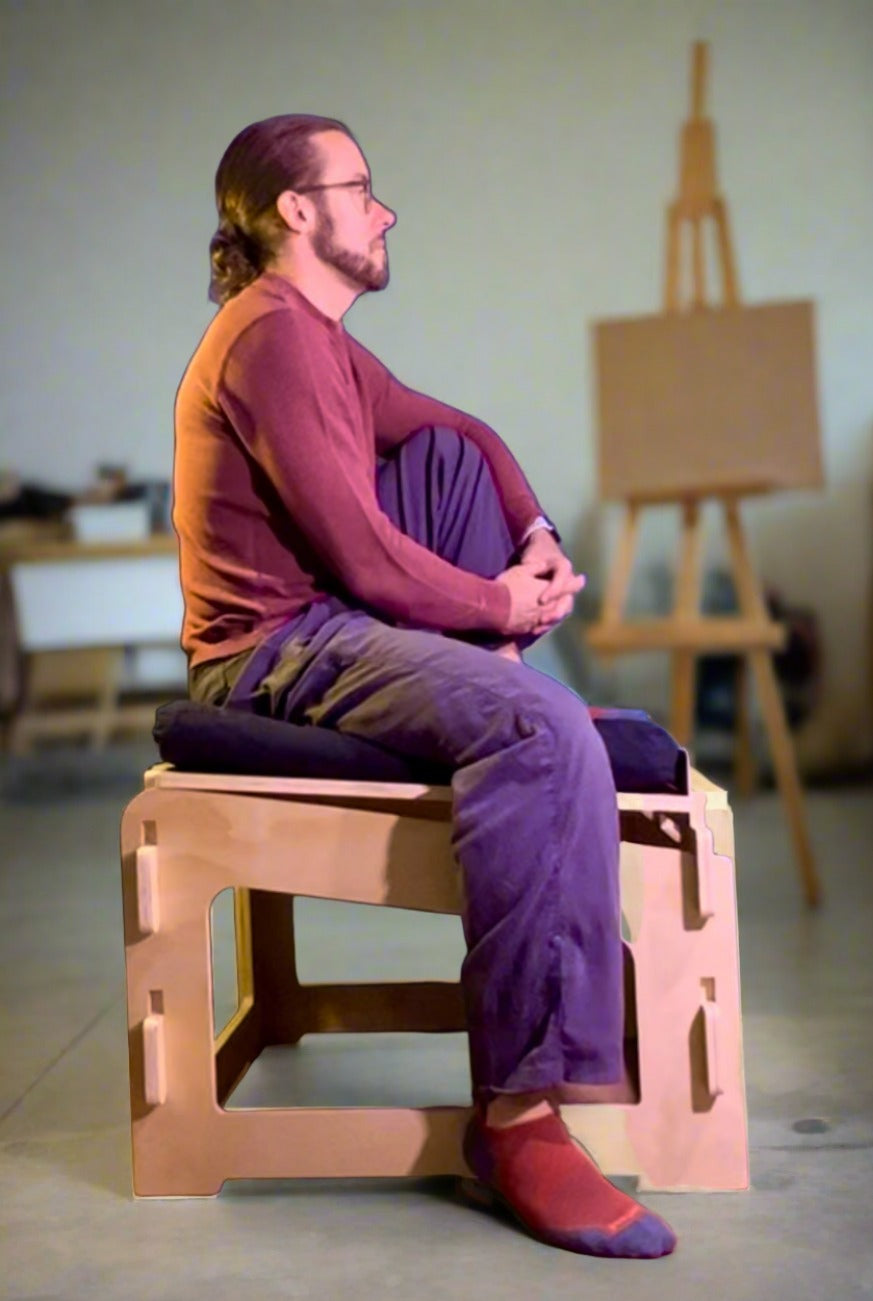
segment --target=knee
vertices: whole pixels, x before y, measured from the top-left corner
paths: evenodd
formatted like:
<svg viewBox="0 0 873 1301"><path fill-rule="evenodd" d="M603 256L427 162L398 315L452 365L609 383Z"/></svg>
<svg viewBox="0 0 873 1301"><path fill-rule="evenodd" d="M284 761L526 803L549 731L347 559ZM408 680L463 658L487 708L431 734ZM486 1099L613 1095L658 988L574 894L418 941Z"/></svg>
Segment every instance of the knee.
<svg viewBox="0 0 873 1301"><path fill-rule="evenodd" d="M517 713L520 730L530 735L539 732L561 765L575 765L582 764L595 770L609 768L609 761L601 739L593 724L587 704L574 692L545 675L539 675L532 688L519 703Z"/></svg>
<svg viewBox="0 0 873 1301"><path fill-rule="evenodd" d="M477 446L452 426L430 425L417 430L404 441L403 448L430 457L435 457L441 463L445 464L452 470L462 465L476 465L485 461L483 455Z"/></svg>
<svg viewBox="0 0 873 1301"><path fill-rule="evenodd" d="M452 426L432 425L419 430L413 437L426 436L429 440L429 444L438 451L442 453L457 454L467 441L459 431Z"/></svg>

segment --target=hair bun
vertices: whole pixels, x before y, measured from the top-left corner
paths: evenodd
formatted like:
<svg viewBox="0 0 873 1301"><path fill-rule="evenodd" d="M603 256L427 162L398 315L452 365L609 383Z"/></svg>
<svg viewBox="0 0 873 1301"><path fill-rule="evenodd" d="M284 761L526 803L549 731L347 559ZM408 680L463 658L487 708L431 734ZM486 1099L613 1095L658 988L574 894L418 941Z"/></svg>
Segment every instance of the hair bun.
<svg viewBox="0 0 873 1301"><path fill-rule="evenodd" d="M209 294L211 300L222 305L258 276L261 270L258 246L238 225L226 217L222 217L209 245L211 268L211 280Z"/></svg>

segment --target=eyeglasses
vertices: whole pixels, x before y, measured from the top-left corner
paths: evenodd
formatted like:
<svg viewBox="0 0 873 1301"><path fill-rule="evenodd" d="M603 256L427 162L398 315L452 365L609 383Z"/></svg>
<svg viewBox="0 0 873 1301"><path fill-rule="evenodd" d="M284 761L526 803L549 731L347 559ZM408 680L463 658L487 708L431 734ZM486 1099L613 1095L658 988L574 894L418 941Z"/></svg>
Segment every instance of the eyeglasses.
<svg viewBox="0 0 873 1301"><path fill-rule="evenodd" d="M370 180L359 179L345 182L317 184L305 187L296 187L296 193L305 194L316 191L322 191L337 188L359 189L363 196L364 211L369 213L373 200L373 193Z"/></svg>

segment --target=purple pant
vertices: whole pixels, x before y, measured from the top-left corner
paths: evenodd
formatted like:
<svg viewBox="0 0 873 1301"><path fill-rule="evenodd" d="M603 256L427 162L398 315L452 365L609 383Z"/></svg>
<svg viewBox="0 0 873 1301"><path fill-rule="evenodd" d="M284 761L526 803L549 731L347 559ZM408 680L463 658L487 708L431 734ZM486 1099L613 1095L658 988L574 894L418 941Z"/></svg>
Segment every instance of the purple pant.
<svg viewBox="0 0 873 1301"><path fill-rule="evenodd" d="M230 707L258 708L294 723L313 724L374 740L404 754L453 766L453 845L462 873L467 954L460 973L467 1011L473 1085L478 1095L545 1090L567 1083L607 1083L621 1077L623 1004L616 793L607 754L579 696L533 668L503 658L469 640L391 624L333 597L302 614L255 652L230 694ZM425 429L410 437L378 471L381 508L405 533L459 567L493 578L510 563L513 547L489 470L477 449L452 429Z"/></svg>

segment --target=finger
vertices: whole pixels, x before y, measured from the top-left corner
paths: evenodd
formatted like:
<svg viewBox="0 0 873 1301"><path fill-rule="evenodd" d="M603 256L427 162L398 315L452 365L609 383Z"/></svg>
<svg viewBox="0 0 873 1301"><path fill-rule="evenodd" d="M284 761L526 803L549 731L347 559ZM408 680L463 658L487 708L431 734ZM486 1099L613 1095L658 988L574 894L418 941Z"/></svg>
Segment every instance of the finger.
<svg viewBox="0 0 873 1301"><path fill-rule="evenodd" d="M564 618L572 612L575 596L575 594L570 594L557 601L548 613L548 618L551 620Z"/></svg>
<svg viewBox="0 0 873 1301"><path fill-rule="evenodd" d="M538 562L532 561L526 562L521 562L520 567L525 569L533 576L550 582L554 573L554 567L552 562L541 558Z"/></svg>
<svg viewBox="0 0 873 1301"><path fill-rule="evenodd" d="M549 575L548 585L540 597L541 604L557 599L567 593L573 580L572 567L562 564L555 567Z"/></svg>
<svg viewBox="0 0 873 1301"><path fill-rule="evenodd" d="M549 583L544 592L540 595L539 604L544 605L566 598L574 598L584 585L584 577L573 575L572 568L568 567L560 575L556 575Z"/></svg>
<svg viewBox="0 0 873 1301"><path fill-rule="evenodd" d="M540 598L540 604L547 604L558 599L566 594L568 589L566 575L562 574L556 574L550 580L545 590Z"/></svg>
<svg viewBox="0 0 873 1301"><path fill-rule="evenodd" d="M538 635L551 630L565 619L572 610L572 602L566 601L553 607L547 615L541 614L533 631Z"/></svg>

